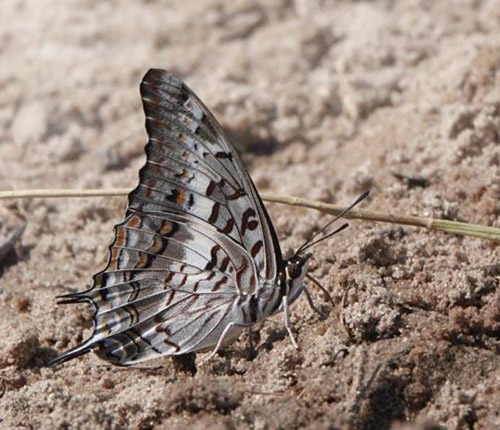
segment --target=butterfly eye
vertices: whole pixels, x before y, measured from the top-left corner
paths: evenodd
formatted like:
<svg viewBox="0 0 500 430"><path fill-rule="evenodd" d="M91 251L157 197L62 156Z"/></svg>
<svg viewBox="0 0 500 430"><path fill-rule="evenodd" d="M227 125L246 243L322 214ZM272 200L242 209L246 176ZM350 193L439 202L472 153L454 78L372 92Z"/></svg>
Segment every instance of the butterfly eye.
<svg viewBox="0 0 500 430"><path fill-rule="evenodd" d="M287 268L288 274L291 279L295 279L300 277L301 273L301 268L298 263L289 263Z"/></svg>

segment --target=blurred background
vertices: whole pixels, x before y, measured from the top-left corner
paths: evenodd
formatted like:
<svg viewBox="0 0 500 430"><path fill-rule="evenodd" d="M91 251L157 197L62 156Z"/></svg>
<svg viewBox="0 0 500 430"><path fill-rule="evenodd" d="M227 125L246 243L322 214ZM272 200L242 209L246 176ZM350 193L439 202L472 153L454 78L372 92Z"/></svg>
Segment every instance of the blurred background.
<svg viewBox="0 0 500 430"><path fill-rule="evenodd" d="M500 156L500 5L498 0L287 0L197 1L7 0L0 2L0 189L135 187L144 158L145 130L138 83L149 68L164 68L179 75L201 98L233 138L259 190L347 204L362 190L372 189L369 208L500 226L499 182ZM352 288L343 313L357 342L347 339L337 321L338 309L331 310L330 319L322 322L301 302L294 305L293 321L302 351L292 351L279 321L260 328L260 349L254 361L244 358L245 338L195 376L175 369L170 359L163 361L158 374L117 370L89 355L56 371L42 367L56 352L74 346L90 333L92 311L84 307L55 307L55 295L83 290L91 285L91 275L105 266L114 225L122 219L126 198L19 200L0 203L0 247L14 232L25 231L8 245L0 264L0 428L67 428L253 428L257 429L298 428L409 429L396 421L425 420L454 429L498 428L500 421L492 406L500 401L498 352L499 308L497 246L481 241L366 223L354 223L349 231L316 248L312 271L340 305L346 287ZM284 250L295 247L326 218L322 214L269 205ZM371 385L364 385L380 363L391 363Z"/></svg>

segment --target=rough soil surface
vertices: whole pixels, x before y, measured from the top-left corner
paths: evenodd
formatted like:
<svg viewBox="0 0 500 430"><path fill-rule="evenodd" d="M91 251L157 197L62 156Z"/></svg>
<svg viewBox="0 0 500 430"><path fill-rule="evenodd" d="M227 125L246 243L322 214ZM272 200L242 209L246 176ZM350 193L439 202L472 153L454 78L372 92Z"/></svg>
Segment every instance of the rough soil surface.
<svg viewBox="0 0 500 430"><path fill-rule="evenodd" d="M363 207L397 213L431 216L500 226L500 5L498 0L404 0L356 1L338 0L216 1L59 1L11 0L0 3L0 189L134 187L144 159L145 134L138 85L147 68L160 67L177 73L197 92L233 137L260 191L346 204L367 187L373 192ZM353 221L349 230L316 247L311 273L324 285L337 305L332 309L317 289L313 297L329 318L312 313L304 297L292 306L292 322L301 350L294 351L279 317L256 328L256 356L249 355L247 334L202 367L203 353L195 361L160 359L148 370L115 368L90 354L54 369L43 366L59 352L77 344L91 333L91 310L84 305L55 307L55 295L87 289L93 274L105 266L113 225L122 219L126 198L11 200L0 205L0 245L23 225L26 230L0 260L0 429L399 429L500 429L500 249L495 243L385 224ZM285 253L328 219L324 214L274 205L268 205ZM341 311L346 328L338 322Z"/></svg>

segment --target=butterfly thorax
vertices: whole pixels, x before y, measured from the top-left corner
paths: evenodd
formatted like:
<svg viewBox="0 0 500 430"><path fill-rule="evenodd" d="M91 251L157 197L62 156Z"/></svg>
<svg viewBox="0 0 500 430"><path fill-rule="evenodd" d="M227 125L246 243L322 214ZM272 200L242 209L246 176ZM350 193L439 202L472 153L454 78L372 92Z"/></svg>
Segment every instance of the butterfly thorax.
<svg viewBox="0 0 500 430"><path fill-rule="evenodd" d="M294 256L289 259L284 261L276 279L268 282L264 282L261 286L255 293L241 296L240 301L241 310L244 324L252 324L263 320L271 316L283 311L283 298L286 297L289 305L293 303L300 295L304 289L303 281L307 271L308 263L312 255L308 254L305 256Z"/></svg>

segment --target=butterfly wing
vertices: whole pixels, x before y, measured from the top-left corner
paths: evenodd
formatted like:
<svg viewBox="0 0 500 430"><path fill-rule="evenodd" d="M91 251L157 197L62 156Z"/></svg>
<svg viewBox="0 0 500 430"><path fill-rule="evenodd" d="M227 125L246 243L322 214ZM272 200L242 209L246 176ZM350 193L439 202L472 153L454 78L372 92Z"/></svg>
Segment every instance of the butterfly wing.
<svg viewBox="0 0 500 430"><path fill-rule="evenodd" d="M129 195L129 211L138 211L168 213L173 211L195 216L213 225L245 248L253 258L260 280L274 280L282 258L278 240L269 216L240 158L219 124L195 94L180 80L166 71L151 69L145 76L141 84L141 92L146 119L146 128L150 139L146 147L147 162L140 172L140 185Z"/></svg>
<svg viewBox="0 0 500 430"><path fill-rule="evenodd" d="M253 292L262 280L274 278L281 260L279 244L268 215L241 161L217 122L196 96L179 80L165 71L151 69L144 78L141 87L149 141L146 147L147 162L140 172L140 184L130 193L126 219L115 227L115 239L110 248L110 259L105 270L94 276L94 284L90 291L62 297L64 303L90 301L95 307L93 335L83 344L55 359L52 364L60 363L94 349L103 358L118 364L132 364L162 355L182 354L214 347L230 322L241 320L242 309L238 304L242 294ZM236 326L225 339L230 340L239 334L240 329Z"/></svg>
<svg viewBox="0 0 500 430"><path fill-rule="evenodd" d="M177 214L160 214L132 213L120 224L115 227L115 239L110 248L110 259L105 270L94 276L94 287L88 292L64 296L65 302L89 301L95 306L94 333L85 343L56 359L53 364L59 363L93 349L103 358L118 364L128 365L163 355L182 354L215 346L225 327L239 315L238 303L242 286L256 282L256 274L251 258L241 246L204 221L196 221ZM240 333L236 328L230 336L236 336Z"/></svg>

